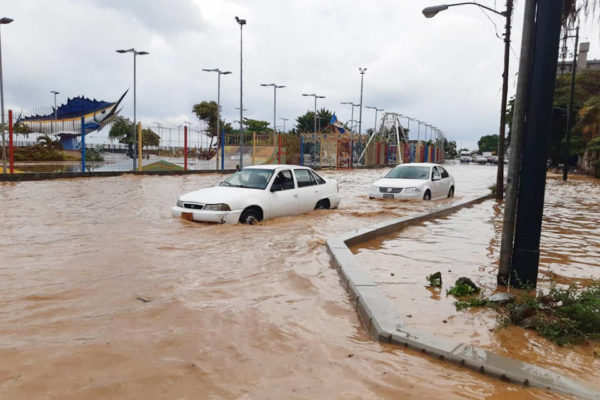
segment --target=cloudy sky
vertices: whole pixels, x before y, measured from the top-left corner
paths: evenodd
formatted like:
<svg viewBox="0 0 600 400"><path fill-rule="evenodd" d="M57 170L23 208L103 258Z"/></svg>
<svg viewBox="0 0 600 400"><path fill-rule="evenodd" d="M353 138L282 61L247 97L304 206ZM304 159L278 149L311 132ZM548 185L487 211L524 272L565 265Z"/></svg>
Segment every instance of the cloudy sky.
<svg viewBox="0 0 600 400"><path fill-rule="evenodd" d="M174 128L186 121L199 121L191 112L193 104L206 100L217 100L217 74L202 72L203 67L233 71L221 81L221 102L225 120L231 122L239 118L240 61L240 29L233 17L245 18L243 68L245 117L269 121L273 120L273 88L260 87L260 83L276 83L287 87L277 91L277 125L283 124L279 117L288 118L286 129L292 128L296 117L314 108L314 100L300 95L309 92L327 97L317 103L335 112L341 121L350 120L351 108L339 102L360 102L360 67L365 67L363 104L405 114L437 126L451 140L473 149L481 135L497 133L499 121L503 44L501 38L503 19L473 6L451 8L432 19L423 18L421 9L437 1L361 0L52 0L0 0L2 14L15 20L11 25L2 25L2 48L6 107L25 111L53 105L51 90L59 90L58 103L79 94L112 102L134 84L132 54L116 54L116 49L133 47L151 53L137 58L137 116L145 124L160 122ZM523 1L518 1L514 22L509 93L514 93L520 41ZM587 23L581 40L591 42L590 58L600 58L597 31ZM366 109L363 113L363 131L374 126L374 111ZM123 114L132 118L133 97L129 94L124 101ZM498 9L505 8L504 1L482 0L482 4Z"/></svg>

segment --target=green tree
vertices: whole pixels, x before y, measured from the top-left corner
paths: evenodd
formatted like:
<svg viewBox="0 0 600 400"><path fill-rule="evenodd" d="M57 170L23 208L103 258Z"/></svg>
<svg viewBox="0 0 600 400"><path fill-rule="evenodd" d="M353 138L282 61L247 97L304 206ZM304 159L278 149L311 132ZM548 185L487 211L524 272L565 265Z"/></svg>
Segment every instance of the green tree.
<svg viewBox="0 0 600 400"><path fill-rule="evenodd" d="M217 126L218 110L217 103L213 101L204 101L200 103L193 105L192 112L197 116L199 120L204 122L208 125L208 129L207 133L211 138L210 147L212 147L213 140L217 135ZM220 129L227 131L232 131L232 126L221 119L220 122Z"/></svg>
<svg viewBox="0 0 600 400"><path fill-rule="evenodd" d="M155 146L159 146L160 144L160 136L157 134L152 130L148 128L144 129L142 129L142 146L144 147Z"/></svg>
<svg viewBox="0 0 600 400"><path fill-rule="evenodd" d="M37 138L37 143L44 148L48 150L62 150L62 146L59 139L54 139L52 138L48 135L42 135Z"/></svg>
<svg viewBox="0 0 600 400"><path fill-rule="evenodd" d="M109 138L114 140L118 140L121 144L132 144L135 142L134 131L134 127L132 122L127 118L121 116L118 116L113 120L113 124L109 132Z"/></svg>
<svg viewBox="0 0 600 400"><path fill-rule="evenodd" d="M296 118L296 130L300 133L306 133L314 131L314 125L315 115L313 111L307 111L306 113ZM323 108L317 111L317 116L316 120L317 130L322 129L329 125L333 113L325 108Z"/></svg>
<svg viewBox="0 0 600 400"><path fill-rule="evenodd" d="M492 135L488 135L482 136L478 142L479 150L479 152L496 152L497 154L498 144L498 137L497 133Z"/></svg>
<svg viewBox="0 0 600 400"><path fill-rule="evenodd" d="M444 146L444 150L448 158L454 158L458 155L457 150L457 146L455 141L449 141L445 138L442 139Z"/></svg>
<svg viewBox="0 0 600 400"><path fill-rule="evenodd" d="M256 120L248 118L244 118L244 129L249 132L263 133L272 132L272 129L268 128L269 122L260 120Z"/></svg>

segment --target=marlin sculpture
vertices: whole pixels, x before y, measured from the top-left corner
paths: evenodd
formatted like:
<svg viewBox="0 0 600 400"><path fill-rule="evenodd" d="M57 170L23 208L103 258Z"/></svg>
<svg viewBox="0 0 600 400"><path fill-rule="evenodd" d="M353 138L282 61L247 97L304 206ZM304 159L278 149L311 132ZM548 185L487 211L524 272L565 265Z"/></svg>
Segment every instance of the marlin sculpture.
<svg viewBox="0 0 600 400"><path fill-rule="evenodd" d="M68 99L67 103L58 107L49 114L45 115L36 115L25 117L21 117L16 121L28 127L31 131L46 134L51 134L59 136L61 144L64 150L73 150L77 148L78 144L78 138L82 135L81 120L82 116L84 119L83 132L87 134L101 129L114 119L118 115L119 111L118 107L128 91L128 90L115 102L111 102L92 100L81 96Z"/></svg>

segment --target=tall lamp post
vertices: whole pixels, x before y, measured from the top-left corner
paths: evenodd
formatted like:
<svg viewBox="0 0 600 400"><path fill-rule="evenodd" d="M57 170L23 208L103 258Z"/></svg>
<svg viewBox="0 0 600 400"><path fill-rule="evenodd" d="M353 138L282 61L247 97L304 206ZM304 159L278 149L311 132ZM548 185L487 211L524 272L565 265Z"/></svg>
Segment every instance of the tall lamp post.
<svg viewBox="0 0 600 400"><path fill-rule="evenodd" d="M243 146L244 142L243 119L243 56L243 26L247 23L246 19L241 19L236 16L235 19L240 27L240 108L240 117L239 121L240 127L240 136L239 165L239 169L243 168Z"/></svg>
<svg viewBox="0 0 600 400"><path fill-rule="evenodd" d="M382 111L385 109L380 109L375 106L365 106L365 108L370 109L374 109L375 111L375 121L373 133L375 133L377 130L377 115L378 111Z"/></svg>
<svg viewBox="0 0 600 400"><path fill-rule="evenodd" d="M313 131L316 136L317 128L317 99L320 98L325 98L325 96L320 96L316 94L312 93L314 94L302 94L302 96L313 97L314 97L314 127ZM315 140L313 144L313 165L316 165L316 137L315 135Z"/></svg>
<svg viewBox="0 0 600 400"><path fill-rule="evenodd" d="M504 140L506 124L506 110L508 83L510 45L511 23L511 19L513 7L513 0L506 0L506 10L501 12L475 2L468 2L434 6L426 8L422 11L426 18L431 18L439 12L447 9L452 6L469 5L474 5L487 10L501 16L505 17L504 52L503 86L502 87L501 113L500 118L500 132L498 140L498 161L496 187L496 200L503 200L504 194Z"/></svg>
<svg viewBox="0 0 600 400"><path fill-rule="evenodd" d="M283 132L286 133L286 122L288 119L289 118L282 117L279 119L283 120Z"/></svg>
<svg viewBox="0 0 600 400"><path fill-rule="evenodd" d="M133 170L137 169L136 168L136 148L135 144L137 141L137 130L136 107L136 59L137 55L146 55L150 52L142 51L138 51L133 48L125 50L125 49L116 50L116 52L121 54L128 53L133 53L133 61L134 83L134 99L133 112L134 116L133 133L133 143L129 144L132 152L133 166Z"/></svg>
<svg viewBox="0 0 600 400"><path fill-rule="evenodd" d="M274 83L266 84L262 83L264 84L260 84L260 86L267 87L271 86L273 87L274 97L274 103L273 108L274 112L273 119L273 123L274 143L274 147L278 149L278 143L276 124L276 97L277 89L281 88L285 88L286 87L282 85L278 85ZM280 155L278 153L278 159L280 159Z"/></svg>
<svg viewBox="0 0 600 400"><path fill-rule="evenodd" d="M361 85L360 100L359 121L359 136L362 132L362 114L363 94L363 89L364 75L367 70L367 68L365 68L359 67L359 72L361 75Z"/></svg>
<svg viewBox="0 0 600 400"><path fill-rule="evenodd" d="M57 96L60 92L53 90L52 89L51 93L54 94L54 123L53 121L51 132L54 133L54 130L57 119Z"/></svg>
<svg viewBox="0 0 600 400"><path fill-rule="evenodd" d="M2 146L2 160L3 174L6 174L6 153L5 130L5 125L4 102L4 89L2 69L2 64L1 41L1 35L0 37L0 95L1 111ZM5 24L13 23L13 19L6 17L0 18L0 25Z"/></svg>
<svg viewBox="0 0 600 400"><path fill-rule="evenodd" d="M217 122L216 131L217 141L216 162L216 168L218 171L219 161L219 151L220 129L220 81L221 75L227 75L232 73L229 71L222 71L217 68L212 69L203 69L203 71L208 72L217 72L218 78L218 83L217 106Z"/></svg>
<svg viewBox="0 0 600 400"><path fill-rule="evenodd" d="M348 105L352 105L351 118L349 122L351 122L350 129L353 134L353 127L352 123L354 120L354 107L360 107L360 104L356 104L352 102L341 102L341 104Z"/></svg>

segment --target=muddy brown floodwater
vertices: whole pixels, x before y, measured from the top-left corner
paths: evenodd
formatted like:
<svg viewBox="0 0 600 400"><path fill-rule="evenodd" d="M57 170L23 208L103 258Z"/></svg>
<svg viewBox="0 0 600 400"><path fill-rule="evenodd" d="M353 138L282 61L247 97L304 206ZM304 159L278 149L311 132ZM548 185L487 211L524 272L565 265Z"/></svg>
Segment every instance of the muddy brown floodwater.
<svg viewBox="0 0 600 400"><path fill-rule="evenodd" d="M325 245L327 238L361 227L450 202L407 202L371 201L364 195L371 182L385 173L385 169L322 172L327 177L339 180L343 200L340 210L324 210L293 217L270 220L256 226L200 224L172 218L169 210L180 194L216 183L223 178L217 174L159 177L138 176L11 183L0 183L0 399L389 399L408 398L481 399L526 398L553 399L562 397L551 393L507 384L420 354L373 341L358 322L356 311L331 264ZM457 197L486 193L496 174L494 167L449 165L457 181ZM455 248L456 256L475 259L478 251L490 265L488 254L495 245L480 237L483 250L472 244ZM466 231L489 229L494 217L488 209L483 222L474 218L463 225ZM414 290L423 290L422 272L412 277ZM439 312L423 308L421 314L437 318ZM575 264L587 256L570 254ZM552 261L562 265L557 248ZM439 262L433 253L422 261ZM476 234L465 232L460 238Z"/></svg>

